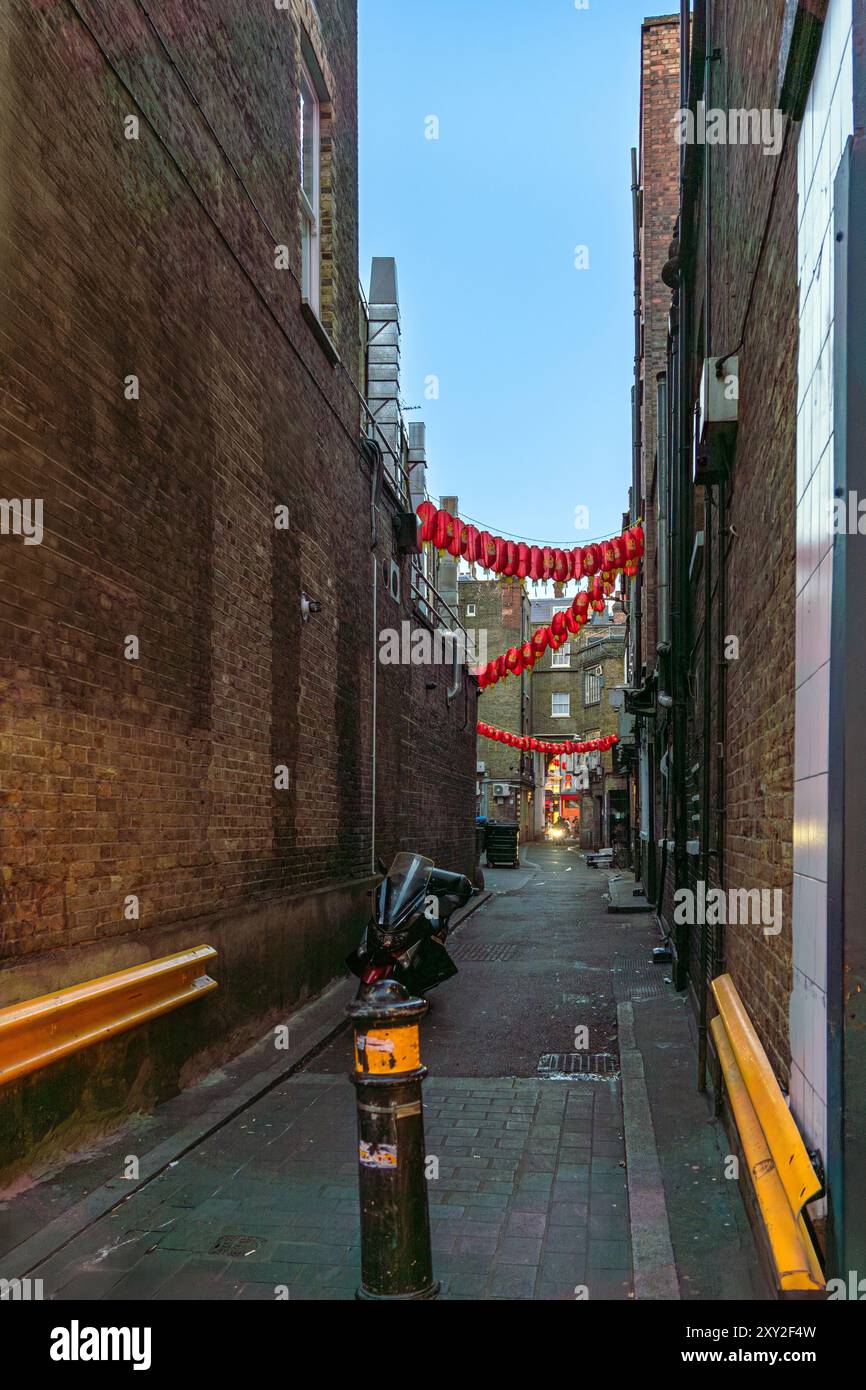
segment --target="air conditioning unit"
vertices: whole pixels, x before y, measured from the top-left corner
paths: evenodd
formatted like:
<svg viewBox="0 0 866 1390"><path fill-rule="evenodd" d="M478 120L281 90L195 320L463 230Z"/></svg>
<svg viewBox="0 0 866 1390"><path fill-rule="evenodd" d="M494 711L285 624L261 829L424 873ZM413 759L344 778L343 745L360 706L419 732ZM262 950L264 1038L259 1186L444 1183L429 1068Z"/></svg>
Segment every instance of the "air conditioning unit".
<svg viewBox="0 0 866 1390"><path fill-rule="evenodd" d="M699 403L695 418L694 476L696 485L714 483L727 479L729 471L729 462L738 429L739 378L738 356L734 355L724 358L709 358L704 361Z"/></svg>
<svg viewBox="0 0 866 1390"><path fill-rule="evenodd" d="M509 784L495 783L493 785L493 794L495 798L507 798L510 794L510 788Z"/></svg>

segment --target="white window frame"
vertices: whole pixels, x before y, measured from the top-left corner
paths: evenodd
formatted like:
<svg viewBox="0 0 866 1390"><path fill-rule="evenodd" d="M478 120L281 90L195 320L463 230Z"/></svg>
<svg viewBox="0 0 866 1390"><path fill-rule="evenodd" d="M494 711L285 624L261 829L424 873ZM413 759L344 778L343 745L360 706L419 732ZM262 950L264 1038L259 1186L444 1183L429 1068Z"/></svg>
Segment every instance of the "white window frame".
<svg viewBox="0 0 866 1390"><path fill-rule="evenodd" d="M551 718L570 718L570 694L567 692L551 692ZM566 707L563 711L555 708L557 699L565 701Z"/></svg>
<svg viewBox="0 0 866 1390"><path fill-rule="evenodd" d="M302 295L318 318L320 313L321 301L321 236L320 213L321 147L321 101L307 64L302 59L300 67L299 110L300 151L299 160L299 185L302 225ZM305 88L310 100L310 118L312 125L313 169L312 174L312 203L304 190L304 154Z"/></svg>
<svg viewBox="0 0 866 1390"><path fill-rule="evenodd" d="M476 617L476 603L468 603L466 610L466 617Z"/></svg>
<svg viewBox="0 0 866 1390"><path fill-rule="evenodd" d="M602 689L603 667L599 666L594 668L586 670L584 676L584 705L587 707L601 703ZM594 683L592 688L598 691L594 698L588 698L590 687L590 682Z"/></svg>
<svg viewBox="0 0 866 1390"><path fill-rule="evenodd" d="M567 642L564 646L552 652L552 658L551 662L552 668L559 669L569 669L571 665L571 644Z"/></svg>

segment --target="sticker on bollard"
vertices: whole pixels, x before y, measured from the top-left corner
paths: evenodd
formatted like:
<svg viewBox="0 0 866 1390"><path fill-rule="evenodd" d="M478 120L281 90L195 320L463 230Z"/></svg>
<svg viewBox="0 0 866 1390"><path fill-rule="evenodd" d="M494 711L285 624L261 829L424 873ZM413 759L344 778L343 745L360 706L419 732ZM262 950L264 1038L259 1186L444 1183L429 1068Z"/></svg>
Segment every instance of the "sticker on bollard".
<svg viewBox="0 0 866 1390"><path fill-rule="evenodd" d="M419 1022L429 1008L424 1000L414 999L395 981L379 982L347 1010L355 1026L354 1071L352 1078L357 1096L362 1283L356 1295L360 1299L387 1300L433 1299L439 1295L439 1284L433 1278L426 1176L421 1084L427 1072L420 1059Z"/></svg>
<svg viewBox="0 0 866 1390"><path fill-rule="evenodd" d="M384 1073L412 1071L420 1067L420 1041L417 1027L406 1027L396 1030L384 1030L355 1035L355 1070L367 1073Z"/></svg>
<svg viewBox="0 0 866 1390"><path fill-rule="evenodd" d="M359 1143L359 1158L362 1165L373 1168L396 1169L397 1165L397 1150L396 1145L390 1145L386 1144L376 1145L362 1139Z"/></svg>

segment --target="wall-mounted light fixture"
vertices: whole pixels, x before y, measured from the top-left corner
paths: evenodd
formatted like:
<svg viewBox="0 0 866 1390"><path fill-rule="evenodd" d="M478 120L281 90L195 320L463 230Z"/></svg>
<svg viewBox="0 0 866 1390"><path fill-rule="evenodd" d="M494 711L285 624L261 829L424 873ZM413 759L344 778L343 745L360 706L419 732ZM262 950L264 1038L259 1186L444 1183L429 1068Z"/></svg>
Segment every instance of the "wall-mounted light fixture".
<svg viewBox="0 0 866 1390"><path fill-rule="evenodd" d="M306 592L302 592L301 597L301 613L303 622L307 623L312 615L320 613L322 609L322 604L318 601L312 600Z"/></svg>

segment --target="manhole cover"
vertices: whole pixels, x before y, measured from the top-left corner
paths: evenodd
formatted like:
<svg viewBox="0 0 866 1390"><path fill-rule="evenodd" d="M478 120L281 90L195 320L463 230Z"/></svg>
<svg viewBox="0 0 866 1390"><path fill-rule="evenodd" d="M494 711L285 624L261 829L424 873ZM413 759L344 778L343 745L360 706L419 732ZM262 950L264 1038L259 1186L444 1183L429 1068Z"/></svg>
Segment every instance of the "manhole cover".
<svg viewBox="0 0 866 1390"><path fill-rule="evenodd" d="M517 954L519 948L517 944L504 944L462 943L458 942L453 949L452 954L461 961L476 961L480 962L507 961L513 959Z"/></svg>
<svg viewBox="0 0 866 1390"><path fill-rule="evenodd" d="M614 997L617 1003L663 996L670 992L665 980L665 969L652 963L646 956L634 957L619 955L614 958L612 970L612 981Z"/></svg>
<svg viewBox="0 0 866 1390"><path fill-rule="evenodd" d="M232 1258L242 1258L256 1251L261 1243L260 1238L253 1237L237 1236L227 1234L220 1237L211 1247L209 1253L216 1255L222 1255Z"/></svg>
<svg viewBox="0 0 866 1390"><path fill-rule="evenodd" d="M619 1065L617 1057L613 1054L564 1053L566 1054L544 1054L537 1065L537 1074L541 1079L552 1080L567 1080L612 1081L619 1077Z"/></svg>

